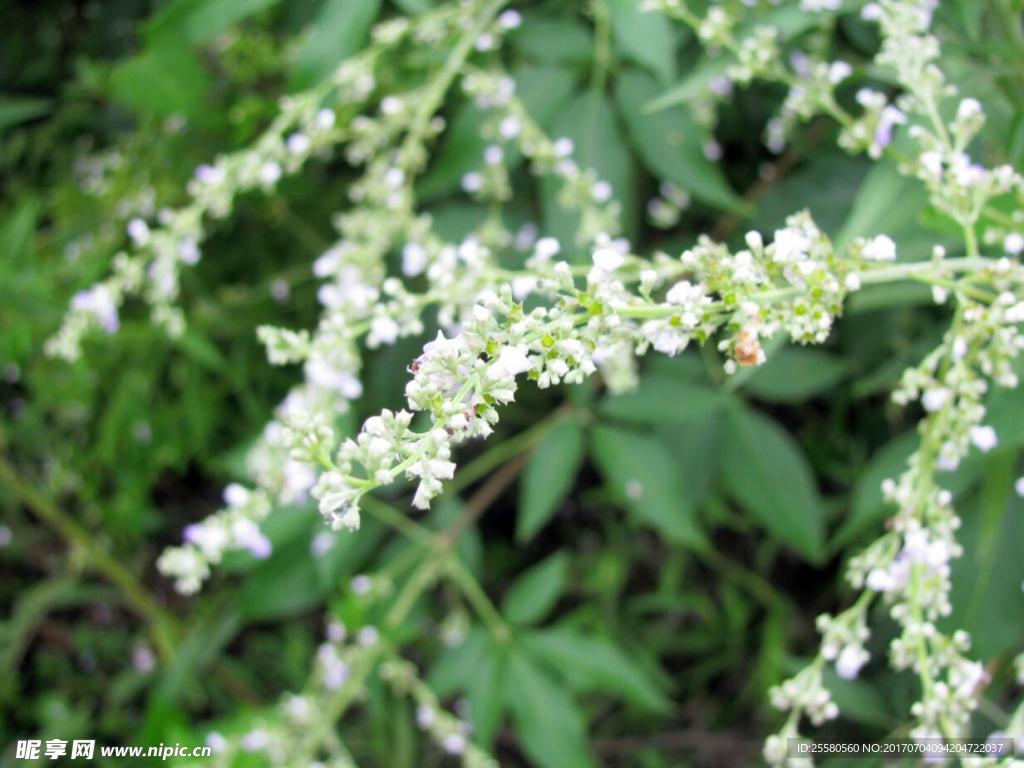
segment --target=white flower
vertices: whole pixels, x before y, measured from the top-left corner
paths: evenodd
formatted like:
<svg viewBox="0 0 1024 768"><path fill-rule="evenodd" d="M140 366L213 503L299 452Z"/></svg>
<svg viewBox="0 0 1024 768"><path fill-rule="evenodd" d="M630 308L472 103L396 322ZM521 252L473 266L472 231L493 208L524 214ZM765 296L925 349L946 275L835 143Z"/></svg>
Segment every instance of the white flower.
<svg viewBox="0 0 1024 768"><path fill-rule="evenodd" d="M592 256L593 262L596 267L606 272L613 272L621 267L625 262L625 258L618 250L608 247L603 247L595 250Z"/></svg>
<svg viewBox="0 0 1024 768"><path fill-rule="evenodd" d="M593 184L591 192L595 200L599 202L607 202L613 196L613 188L609 182L603 180L599 180Z"/></svg>
<svg viewBox="0 0 1024 768"><path fill-rule="evenodd" d="M937 412L948 402L951 393L946 387L935 387L925 391L922 397L922 405L927 412Z"/></svg>
<svg viewBox="0 0 1024 768"><path fill-rule="evenodd" d="M272 186L281 178L282 172L281 166L277 162L271 161L267 161L260 166L259 173L260 181L267 186Z"/></svg>
<svg viewBox="0 0 1024 768"><path fill-rule="evenodd" d="M354 577L351 582L352 591L357 595L361 596L365 595L370 591L372 584L370 578L364 574L361 574Z"/></svg>
<svg viewBox="0 0 1024 768"><path fill-rule="evenodd" d="M498 19L498 22L501 27L505 29L514 29L520 26L522 22L522 18L520 13L512 8L501 13Z"/></svg>
<svg viewBox="0 0 1024 768"><path fill-rule="evenodd" d="M400 329L399 325L393 318L386 316L378 316L373 318L367 342L371 347L383 344L388 345L392 344L397 340Z"/></svg>
<svg viewBox="0 0 1024 768"><path fill-rule="evenodd" d="M365 647L371 646L377 643L379 639L379 632L374 626L365 626L357 633L357 643Z"/></svg>
<svg viewBox="0 0 1024 768"><path fill-rule="evenodd" d="M470 193L474 193L480 190L483 185L483 178L481 174L477 172L469 172L462 177L461 185L464 191Z"/></svg>
<svg viewBox="0 0 1024 768"><path fill-rule="evenodd" d="M484 156L485 162L489 165L493 166L501 163L504 157L504 153L501 147L496 145L490 145L485 149Z"/></svg>
<svg viewBox="0 0 1024 768"><path fill-rule="evenodd" d="M1003 243L1004 250L1009 254L1014 255L1020 255L1024 250L1024 235L1014 231L1006 236Z"/></svg>
<svg viewBox="0 0 1024 768"><path fill-rule="evenodd" d="M228 741L218 732L212 730L207 736L205 740L205 745L210 748L213 754L219 754L228 748Z"/></svg>
<svg viewBox="0 0 1024 768"><path fill-rule="evenodd" d="M179 257L184 264L195 265L199 260L201 255L196 241L190 237L186 237L180 242L178 253Z"/></svg>
<svg viewBox="0 0 1024 768"><path fill-rule="evenodd" d="M983 452L987 452L993 449L997 444L998 440L996 432L993 427L986 425L972 427L970 431L970 440L977 448Z"/></svg>
<svg viewBox="0 0 1024 768"><path fill-rule="evenodd" d="M402 270L404 275L411 276L416 276L423 272L427 263L427 252L420 244L413 242L409 242L403 247L402 256Z"/></svg>
<svg viewBox="0 0 1024 768"><path fill-rule="evenodd" d="M844 80L852 74L852 68L846 61L836 61L829 66L828 73L828 78L831 83L837 84Z"/></svg>
<svg viewBox="0 0 1024 768"><path fill-rule="evenodd" d="M91 289L77 293L72 300L72 308L76 310L92 316L108 333L115 333L119 327L118 307L110 290L103 284L98 284Z"/></svg>
<svg viewBox="0 0 1024 768"><path fill-rule="evenodd" d="M467 744L464 736L457 733L445 735L442 741L442 747L448 754L459 755L465 751Z"/></svg>
<svg viewBox="0 0 1024 768"><path fill-rule="evenodd" d="M255 729L245 734L241 741L241 745L244 751L249 752L261 751L267 748L270 741L269 736L265 730L259 729Z"/></svg>
<svg viewBox="0 0 1024 768"><path fill-rule="evenodd" d="M305 153L309 150L311 143L309 137L302 133L295 133L288 137L287 144L289 152L296 155L300 155Z"/></svg>
<svg viewBox="0 0 1024 768"><path fill-rule="evenodd" d="M566 158L572 155L574 151L574 143L569 137L562 137L553 142L553 151L557 158Z"/></svg>
<svg viewBox="0 0 1024 768"><path fill-rule="evenodd" d="M197 181L202 185L215 186L225 179L225 175L223 169L219 167L206 164L202 164L196 168L195 176Z"/></svg>
<svg viewBox="0 0 1024 768"><path fill-rule="evenodd" d="M978 116L982 113L982 108L980 103L977 99L971 98L965 98L959 104L956 117L957 121L965 121L970 120Z"/></svg>
<svg viewBox="0 0 1024 768"><path fill-rule="evenodd" d="M505 346L500 349L495 362L491 367L491 375L496 378L503 378L514 377L530 369L531 365L525 347Z"/></svg>
<svg viewBox="0 0 1024 768"><path fill-rule="evenodd" d="M316 113L315 120L317 128L324 131L330 130L334 126L336 119L335 113L332 109L323 108Z"/></svg>
<svg viewBox="0 0 1024 768"><path fill-rule="evenodd" d="M333 643L342 643L347 635L347 630L345 626L341 621L335 620L331 620L326 627L326 636L329 641Z"/></svg>
<svg viewBox="0 0 1024 768"><path fill-rule="evenodd" d="M499 128L500 135L507 140L514 139L521 131L522 127L520 119L515 116L508 116L501 121Z"/></svg>
<svg viewBox="0 0 1024 768"><path fill-rule="evenodd" d="M388 187L395 188L401 187L405 180L405 172L400 168L396 167L392 167L387 169L384 175L384 182Z"/></svg>
<svg viewBox="0 0 1024 768"><path fill-rule="evenodd" d="M892 588L893 584L893 580L889 571L881 568L874 568L868 574L865 583L868 588L877 592L885 592Z"/></svg>
<svg viewBox="0 0 1024 768"><path fill-rule="evenodd" d="M228 506L235 507L240 507L246 504L250 497L250 491L243 486L237 483L232 483L225 487L223 494L224 501Z"/></svg>
<svg viewBox="0 0 1024 768"><path fill-rule="evenodd" d="M879 235L866 243L862 249L862 255L864 259L871 261L894 261L896 257L896 246L893 240L885 235Z"/></svg>
<svg viewBox="0 0 1024 768"><path fill-rule="evenodd" d="M773 257L776 262L784 264L798 262L804 260L810 248L810 240L802 230L795 227L789 227L775 232L772 247Z"/></svg>
<svg viewBox="0 0 1024 768"><path fill-rule="evenodd" d="M324 557L333 548L334 542L334 536L330 533L326 531L319 531L312 540L310 546L310 552L316 558Z"/></svg>
<svg viewBox="0 0 1024 768"><path fill-rule="evenodd" d="M416 720L417 724L421 729L425 730L431 726L436 720L436 714L435 710L422 704L416 711Z"/></svg>
<svg viewBox="0 0 1024 768"><path fill-rule="evenodd" d="M538 240L534 247L534 257L542 262L547 262L560 252L560 243L555 237L543 237Z"/></svg>
<svg viewBox="0 0 1024 768"><path fill-rule="evenodd" d="M1016 494L1024 499L1024 476L1020 477L1022 478L1017 479L1014 486Z"/></svg>
<svg viewBox="0 0 1024 768"><path fill-rule="evenodd" d="M150 241L150 231L149 227L145 221L139 218L134 218L127 224L127 233L136 246L144 246Z"/></svg>
<svg viewBox="0 0 1024 768"><path fill-rule="evenodd" d="M836 670L838 675L845 679L853 679L857 677L861 669L868 660L870 655L864 649L858 645L847 645L841 652L836 661Z"/></svg>

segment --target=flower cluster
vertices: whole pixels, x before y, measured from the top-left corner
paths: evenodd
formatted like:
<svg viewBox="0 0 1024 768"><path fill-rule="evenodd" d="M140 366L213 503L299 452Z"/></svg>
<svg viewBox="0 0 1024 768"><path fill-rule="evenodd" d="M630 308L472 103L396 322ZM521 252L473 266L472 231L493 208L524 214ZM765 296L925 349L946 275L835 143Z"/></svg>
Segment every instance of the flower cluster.
<svg viewBox="0 0 1024 768"><path fill-rule="evenodd" d="M416 704L416 722L419 728L428 733L435 743L447 754L459 757L463 768L496 768L497 762L470 740L471 726L464 720L449 713L441 707L432 691L417 675L412 663L396 658L385 662L381 668L381 675L397 694L411 696Z"/></svg>

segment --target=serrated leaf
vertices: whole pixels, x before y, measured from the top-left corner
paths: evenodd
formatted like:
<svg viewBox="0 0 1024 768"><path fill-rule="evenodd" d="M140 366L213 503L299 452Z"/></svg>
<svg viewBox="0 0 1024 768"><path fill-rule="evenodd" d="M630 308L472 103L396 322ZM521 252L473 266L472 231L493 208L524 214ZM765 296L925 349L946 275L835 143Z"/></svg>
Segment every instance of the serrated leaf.
<svg viewBox="0 0 1024 768"><path fill-rule="evenodd" d="M800 448L789 434L770 419L746 407L739 401L735 401L726 416L722 442L721 469L725 487L731 496L778 540L789 545L811 562L821 562L824 539L824 509L815 486L813 475Z"/></svg>
<svg viewBox="0 0 1024 768"><path fill-rule="evenodd" d="M671 704L643 667L637 664L609 639L600 635L582 633L573 629L561 627L534 631L522 636L521 640L525 648L537 658L562 674L580 691L598 690L619 695L639 707L654 712L663 713L671 709Z"/></svg>
<svg viewBox="0 0 1024 768"><path fill-rule="evenodd" d="M574 701L552 677L521 652L510 655L505 701L512 712L520 743L532 761L543 768L589 768L595 764L588 750L584 720Z"/></svg>
<svg viewBox="0 0 1024 768"><path fill-rule="evenodd" d="M679 107L654 114L643 114L643 105L657 94L658 87L653 77L634 70L623 73L617 80L616 99L621 113L628 127L632 143L648 170L659 178L671 181L691 194L695 199L720 208L736 211L744 209L744 203L729 185L719 165L708 159L704 152L701 131L685 109Z"/></svg>
<svg viewBox="0 0 1024 768"><path fill-rule="evenodd" d="M704 546L706 541L696 519L692 497L682 483L671 449L655 436L626 429L601 425L593 429L592 454L603 476L619 502L629 509L636 520L654 528L673 542L697 547Z"/></svg>
<svg viewBox="0 0 1024 768"><path fill-rule="evenodd" d="M565 420L552 427L537 444L525 468L521 483L516 534L518 541L527 541L545 525L572 489L584 452L584 437L582 428L576 420Z"/></svg>
<svg viewBox="0 0 1024 768"><path fill-rule="evenodd" d="M558 600L564 588L569 566L569 556L564 552L558 552L530 568L518 577L509 589L502 604L502 614L511 623L525 625L536 623L544 618Z"/></svg>

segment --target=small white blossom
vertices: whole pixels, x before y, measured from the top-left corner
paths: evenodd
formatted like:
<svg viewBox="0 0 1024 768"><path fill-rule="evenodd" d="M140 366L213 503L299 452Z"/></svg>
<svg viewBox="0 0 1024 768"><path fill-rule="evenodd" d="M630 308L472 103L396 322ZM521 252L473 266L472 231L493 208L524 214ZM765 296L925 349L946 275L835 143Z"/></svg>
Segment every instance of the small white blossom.
<svg viewBox="0 0 1024 768"><path fill-rule="evenodd" d="M998 441L996 432L994 428L987 425L972 427L970 431L970 440L977 448L983 452L987 452L996 447Z"/></svg>

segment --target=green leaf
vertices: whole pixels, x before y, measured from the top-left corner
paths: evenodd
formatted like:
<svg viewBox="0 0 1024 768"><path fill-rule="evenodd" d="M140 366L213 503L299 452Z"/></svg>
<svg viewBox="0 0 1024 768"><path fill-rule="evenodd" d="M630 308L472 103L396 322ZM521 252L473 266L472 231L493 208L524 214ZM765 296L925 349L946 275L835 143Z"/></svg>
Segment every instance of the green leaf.
<svg viewBox="0 0 1024 768"><path fill-rule="evenodd" d="M565 552L558 552L535 565L519 576L509 589L502 604L502 614L511 623L525 625L533 624L543 619L556 603L563 591L568 573L569 557Z"/></svg>
<svg viewBox="0 0 1024 768"><path fill-rule="evenodd" d="M764 365L758 367L744 386L745 390L760 399L772 402L801 402L828 391L846 377L849 368L847 361L819 350L799 347L786 347L770 357Z"/></svg>
<svg viewBox="0 0 1024 768"><path fill-rule="evenodd" d="M730 495L777 539L787 544L812 562L821 562L824 539L824 508L815 486L813 475L800 448L788 433L771 420L735 401L728 410L722 444L721 469L725 486Z"/></svg>
<svg viewBox="0 0 1024 768"><path fill-rule="evenodd" d="M321 603L324 594L318 578L316 558L310 557L308 539L298 538L275 550L271 557L254 568L239 596L237 605L240 615L247 620L263 620L297 615Z"/></svg>
<svg viewBox="0 0 1024 768"><path fill-rule="evenodd" d="M635 519L654 528L673 542L698 547L707 543L696 519L692 497L682 483L675 457L669 447L655 436L620 428L598 425L593 430L592 454L602 474L618 501L629 509Z"/></svg>
<svg viewBox="0 0 1024 768"><path fill-rule="evenodd" d="M459 691L468 689L473 676L473 672L482 663L489 651L490 638L486 630L479 626L471 629L462 643L444 650L432 665L427 681L431 688L439 698L447 698Z"/></svg>
<svg viewBox="0 0 1024 768"><path fill-rule="evenodd" d="M661 425L667 423L687 423L702 419L718 410L722 402L721 393L694 382L690 382L667 376L654 374L642 377L634 390L621 394L604 397L599 406L599 411L603 416L639 424Z"/></svg>
<svg viewBox="0 0 1024 768"><path fill-rule="evenodd" d="M545 65L531 65L517 68L513 74L516 84L516 93L533 119L543 126L547 126L574 92L578 77L570 68Z"/></svg>
<svg viewBox="0 0 1024 768"><path fill-rule="evenodd" d="M635 149L650 172L659 177L673 182L699 200L715 207L735 211L744 210L744 203L729 185L719 165L708 159L704 152L701 131L684 108L676 108L653 115L643 113L643 106L658 90L657 84L650 76L634 70L623 73L617 80L616 97L620 112L625 120Z"/></svg>
<svg viewBox="0 0 1024 768"><path fill-rule="evenodd" d="M471 105L465 105L456 112L445 135L443 147L418 186L416 192L418 200L426 203L459 189L462 177L467 173L481 167L483 163L483 154L488 143L484 138L481 130L485 116L480 110Z"/></svg>
<svg viewBox="0 0 1024 768"><path fill-rule="evenodd" d="M459 108L445 133L442 149L416 188L417 199L421 202L429 202L458 190L464 174L482 168L484 151L489 142L483 136L482 127L487 116L470 103ZM571 94L577 78L567 69L554 66L527 66L515 71L516 91L531 116L541 125L546 125ZM522 163L522 156L517 152L509 151L505 159L510 170L514 170Z"/></svg>
<svg viewBox="0 0 1024 768"><path fill-rule="evenodd" d="M0 130L10 127L46 114L50 111L51 105L49 99L4 95L0 97Z"/></svg>
<svg viewBox="0 0 1024 768"><path fill-rule="evenodd" d="M510 42L524 56L542 62L554 62L577 65L590 63L593 47L590 33L584 25L576 22L527 18L519 29L509 35Z"/></svg>
<svg viewBox="0 0 1024 768"><path fill-rule="evenodd" d="M595 764L588 751L584 720L575 703L552 677L522 653L510 655L506 689L506 702L512 713L522 747L531 760L543 768L589 768Z"/></svg>
<svg viewBox="0 0 1024 768"><path fill-rule="evenodd" d="M146 35L151 44L156 44L172 38L183 38L192 43L205 43L213 40L241 20L275 5L280 0L175 0L158 11L146 25Z"/></svg>
<svg viewBox="0 0 1024 768"><path fill-rule="evenodd" d="M594 169L599 179L611 183L614 197L622 206L625 234L629 235L635 225L636 217L635 169L612 106L603 93L590 91L566 103L554 121L551 136L571 138L575 147L574 160L582 170ZM558 200L561 184L557 179L546 177L542 183L544 231L559 240L567 250L573 247L580 217L576 212L562 207Z"/></svg>
<svg viewBox="0 0 1024 768"><path fill-rule="evenodd" d="M534 450L527 464L521 481L516 536L519 541L528 541L545 525L572 489L578 471L583 458L584 447L583 430L576 420L566 420L557 424L544 435Z"/></svg>
<svg viewBox="0 0 1024 768"><path fill-rule="evenodd" d="M296 89L309 87L331 72L335 67L362 47L370 29L380 12L381 0L326 0L315 21L311 25L295 56L291 81L291 86Z"/></svg>
<svg viewBox="0 0 1024 768"><path fill-rule="evenodd" d="M466 688L467 697L475 742L486 749L491 747L505 708L505 698L504 693L508 662L507 653L507 645L495 643L488 634L484 651L477 664L473 666Z"/></svg>
<svg viewBox="0 0 1024 768"><path fill-rule="evenodd" d="M664 713L671 710L670 702L643 668L637 664L608 638L590 633L584 634L574 629L561 627L530 632L521 638L524 647L537 658L562 674L580 691L596 690L620 695L638 707L657 713Z"/></svg>
<svg viewBox="0 0 1024 768"><path fill-rule="evenodd" d="M794 200L808 210L819 228L824 232L835 233L843 226L857 197L860 186L874 165L867 157L853 156L835 149L817 148L806 161L782 176L773 185L771 194L761 196L757 203L756 215L742 228L768 233L782 226L787 217L794 212Z"/></svg>
<svg viewBox="0 0 1024 768"><path fill-rule="evenodd" d="M210 80L197 55L186 45L174 38L148 48L141 54L116 66L110 77L112 96L118 101L137 110L164 117L181 113L192 120L202 120L208 111L205 104L210 85Z"/></svg>
<svg viewBox="0 0 1024 768"><path fill-rule="evenodd" d="M712 79L723 73L734 62L731 55L704 57L704 63L696 68L680 83L656 98L650 99L644 106L643 112L658 112L679 105L704 92ZM775 27L783 40L790 40L820 22L816 15L808 13L798 6L786 5L757 15L740 25L736 36L742 39L753 33L756 28Z"/></svg>
<svg viewBox="0 0 1024 768"><path fill-rule="evenodd" d="M830 665L823 673L826 687L832 694L834 700L845 716L856 722L887 730L891 727L895 715L888 701L878 688L867 681L858 679L852 680L841 678Z"/></svg>
<svg viewBox="0 0 1024 768"><path fill-rule="evenodd" d="M676 47L677 39L672 24L664 14L641 11L641 0L608 0L608 6L611 16L613 38L616 47L622 56L647 69L663 83L672 82L676 76Z"/></svg>
<svg viewBox="0 0 1024 768"><path fill-rule="evenodd" d="M1024 632L1024 612L1020 609L1021 585L1024 580L1024 559L1020 555L1024 542L1024 512L1021 500L1014 491L1015 479L1020 476L1017 452L986 457L981 492L962 513L963 525L957 536L965 554L952 562L953 591L951 598L953 613L949 620L951 625L965 629L972 635L972 652L983 659L1014 653Z"/></svg>
<svg viewBox="0 0 1024 768"><path fill-rule="evenodd" d="M917 180L899 173L893 162L882 162L875 165L862 184L844 225L834 240L835 250L840 251L847 249L856 237L869 237L884 232L889 234L900 243L899 233L915 222L927 203L927 193Z"/></svg>
<svg viewBox="0 0 1024 768"><path fill-rule="evenodd" d="M907 460L916 449L920 441L919 436L914 432L909 432L894 439L877 452L872 459L860 473L852 494L850 512L834 537L833 546L843 546L859 535L866 529L874 525L892 513L892 509L885 501L881 488L883 481L889 478L896 478L907 468Z"/></svg>

